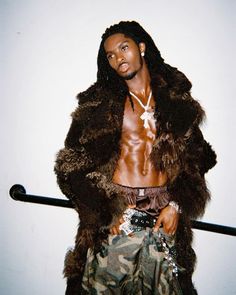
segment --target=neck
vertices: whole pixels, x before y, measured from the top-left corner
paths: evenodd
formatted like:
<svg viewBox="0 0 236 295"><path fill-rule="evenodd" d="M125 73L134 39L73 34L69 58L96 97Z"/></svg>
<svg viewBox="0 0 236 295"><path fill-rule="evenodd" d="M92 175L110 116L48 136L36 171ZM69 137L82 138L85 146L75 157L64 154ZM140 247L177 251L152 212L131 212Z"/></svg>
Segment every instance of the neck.
<svg viewBox="0 0 236 295"><path fill-rule="evenodd" d="M151 79L146 63L143 63L143 65L140 71L130 80L126 80L126 83L130 91L138 95L144 96L144 97L148 96L151 90L150 84L151 80Z"/></svg>

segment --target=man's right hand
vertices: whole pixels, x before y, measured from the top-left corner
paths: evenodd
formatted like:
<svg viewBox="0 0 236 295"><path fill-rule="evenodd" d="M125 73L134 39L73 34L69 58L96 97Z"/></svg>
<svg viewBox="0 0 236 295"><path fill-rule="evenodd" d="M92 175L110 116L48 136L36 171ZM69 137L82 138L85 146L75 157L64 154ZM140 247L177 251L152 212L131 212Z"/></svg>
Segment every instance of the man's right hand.
<svg viewBox="0 0 236 295"><path fill-rule="evenodd" d="M121 233L121 232L120 228L119 228L122 223L124 223L124 220L122 216L117 222L117 223L110 228L110 233L113 235L120 235Z"/></svg>
<svg viewBox="0 0 236 295"><path fill-rule="evenodd" d="M120 225L125 222L125 221L122 216L117 222L117 223L110 228L110 233L113 235L119 235L121 234ZM137 206L133 205L128 205L129 210L130 209L133 209Z"/></svg>

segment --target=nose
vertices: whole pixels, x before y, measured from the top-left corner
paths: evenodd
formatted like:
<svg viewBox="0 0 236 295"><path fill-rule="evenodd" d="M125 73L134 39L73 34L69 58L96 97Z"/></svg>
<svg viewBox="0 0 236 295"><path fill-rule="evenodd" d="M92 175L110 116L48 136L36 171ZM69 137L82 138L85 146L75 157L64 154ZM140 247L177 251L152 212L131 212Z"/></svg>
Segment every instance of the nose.
<svg viewBox="0 0 236 295"><path fill-rule="evenodd" d="M124 57L122 52L118 52L116 55L116 59L118 64L120 64L123 60L124 62Z"/></svg>

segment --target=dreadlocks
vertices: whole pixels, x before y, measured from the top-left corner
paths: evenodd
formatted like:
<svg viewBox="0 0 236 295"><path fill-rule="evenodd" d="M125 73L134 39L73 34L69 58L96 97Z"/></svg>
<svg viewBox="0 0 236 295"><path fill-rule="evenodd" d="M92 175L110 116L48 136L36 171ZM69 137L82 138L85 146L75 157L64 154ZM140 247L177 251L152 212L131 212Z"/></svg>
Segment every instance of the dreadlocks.
<svg viewBox="0 0 236 295"><path fill-rule="evenodd" d="M97 63L98 67L97 76L97 81L102 87L107 88L119 93L121 95L129 95L128 89L126 84L123 78L121 78L109 64L104 47L104 43L109 36L119 33L123 34L127 37L132 39L138 46L142 41L146 46L145 55L145 59L151 78L151 86L153 83L155 78L157 77L166 83L170 86L176 88L177 92L185 92L191 90L191 84L184 74L164 62L164 60L150 35L140 26L140 24L134 21L121 21L120 23L113 25L107 29L103 35L98 54Z"/></svg>

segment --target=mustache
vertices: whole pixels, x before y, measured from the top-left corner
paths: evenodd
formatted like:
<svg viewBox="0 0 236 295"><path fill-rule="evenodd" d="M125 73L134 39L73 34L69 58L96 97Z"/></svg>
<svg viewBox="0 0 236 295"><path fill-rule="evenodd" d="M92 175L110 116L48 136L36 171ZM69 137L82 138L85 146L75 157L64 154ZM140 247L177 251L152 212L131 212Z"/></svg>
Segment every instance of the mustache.
<svg viewBox="0 0 236 295"><path fill-rule="evenodd" d="M120 69L120 67L124 64L129 64L125 61L121 62L118 66L118 69Z"/></svg>

